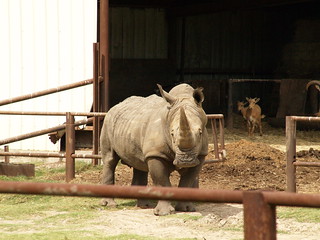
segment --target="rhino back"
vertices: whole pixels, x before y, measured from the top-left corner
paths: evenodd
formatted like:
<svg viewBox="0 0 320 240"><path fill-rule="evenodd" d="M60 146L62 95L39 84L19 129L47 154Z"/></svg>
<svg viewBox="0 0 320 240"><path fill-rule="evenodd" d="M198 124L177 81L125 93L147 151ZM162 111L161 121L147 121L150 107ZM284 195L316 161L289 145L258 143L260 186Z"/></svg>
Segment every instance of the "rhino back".
<svg viewBox="0 0 320 240"><path fill-rule="evenodd" d="M166 102L161 98L155 95L152 95L146 98L134 96L126 99L109 110L105 118L104 123L106 130L105 134L109 141L111 147L120 157L124 161L129 165L140 170L147 171L147 166L144 161L143 144L146 136L146 132L150 123L158 123L159 127L153 126L158 130L161 126L160 116L158 113L159 109L166 106Z"/></svg>

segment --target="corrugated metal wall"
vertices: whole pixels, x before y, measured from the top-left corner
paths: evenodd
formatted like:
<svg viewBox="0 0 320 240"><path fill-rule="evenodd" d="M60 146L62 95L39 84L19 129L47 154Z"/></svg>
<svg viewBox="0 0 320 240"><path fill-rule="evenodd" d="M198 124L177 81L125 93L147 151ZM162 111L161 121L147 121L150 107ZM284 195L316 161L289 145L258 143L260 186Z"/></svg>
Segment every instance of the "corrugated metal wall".
<svg viewBox="0 0 320 240"><path fill-rule="evenodd" d="M96 24L97 20L96 1L92 0L0 0L0 64L1 82L0 93L1 99L9 98L92 78L92 43L96 41ZM92 86L88 86L23 102L0 107L1 110L46 111L89 111L92 104ZM1 139L65 123L65 118L58 117L6 116L0 115L0 125ZM11 149L57 150L59 146L51 144L47 135L9 145Z"/></svg>
<svg viewBox="0 0 320 240"><path fill-rule="evenodd" d="M281 58L279 58L283 45L291 36L286 35L288 25L285 24L286 19L281 12L271 11L256 10L254 11L244 11L224 12L207 15L203 15L188 17L186 19L185 48L185 61L184 66L188 69L210 69L217 74L240 75L244 73L252 76L257 75L266 75L274 72Z"/></svg>
<svg viewBox="0 0 320 240"><path fill-rule="evenodd" d="M227 80L234 78L274 78L279 69L282 59L282 49L286 42L290 41L292 37L292 29L289 27L293 24L291 15L286 15L284 11L279 9L255 9L257 10L239 11L229 11L203 15L191 16L185 18L185 38L184 69L184 81L195 83L204 87L206 91L206 101L203 107L210 112L216 112L225 113L227 102ZM256 97L258 96L265 100L269 99L270 85L259 84L257 88L255 84L245 83L234 93L237 100L241 100L246 96ZM179 46L178 49L178 59L177 66L181 65L181 54ZM179 26L182 26L182 19L179 19ZM181 34L177 37L182 39Z"/></svg>
<svg viewBox="0 0 320 240"><path fill-rule="evenodd" d="M111 58L124 59L159 59L167 57L167 28L165 18L165 12L163 9L147 8L132 8L118 7L116 8L110 8L110 50Z"/></svg>
<svg viewBox="0 0 320 240"><path fill-rule="evenodd" d="M181 54L183 18L176 18L176 28L176 39L170 39L176 41L176 54L177 59L175 68L179 70L183 66L183 79L180 79L180 74L176 75L176 81L181 80L205 87L208 96L204 107L211 112L222 112L226 105L226 80L232 78L272 78L281 63L282 57L282 49L285 43L289 41L292 36L288 34L291 30L288 26L288 22L292 22L290 15L284 16L282 9L258 9L243 11L230 11L185 17L184 54ZM110 17L110 45L111 59L145 59L160 58L164 59L168 57L168 44L175 44L168 41L168 25L165 10L149 8L134 8L117 7L111 8ZM184 56L184 62L181 64L181 56ZM110 80L117 82L117 78Z"/></svg>

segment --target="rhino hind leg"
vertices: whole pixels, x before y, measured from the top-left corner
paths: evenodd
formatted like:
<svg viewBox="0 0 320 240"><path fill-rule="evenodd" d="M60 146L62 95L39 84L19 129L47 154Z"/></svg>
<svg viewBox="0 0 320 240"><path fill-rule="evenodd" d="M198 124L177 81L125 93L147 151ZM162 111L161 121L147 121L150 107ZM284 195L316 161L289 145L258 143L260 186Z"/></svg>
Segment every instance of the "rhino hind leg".
<svg viewBox="0 0 320 240"><path fill-rule="evenodd" d="M133 168L133 173L132 184L130 185L135 186L146 186L148 182L148 172L141 171L137 169ZM138 199L137 202L137 207L144 208L148 208L152 207L152 203L150 200L144 199Z"/></svg>
<svg viewBox="0 0 320 240"><path fill-rule="evenodd" d="M116 152L111 149L108 151L102 151L102 159L104 166L103 164L102 184L113 185L115 181L115 169L120 159ZM117 205L113 198L105 198L101 200L100 204L104 206L108 206L112 207Z"/></svg>

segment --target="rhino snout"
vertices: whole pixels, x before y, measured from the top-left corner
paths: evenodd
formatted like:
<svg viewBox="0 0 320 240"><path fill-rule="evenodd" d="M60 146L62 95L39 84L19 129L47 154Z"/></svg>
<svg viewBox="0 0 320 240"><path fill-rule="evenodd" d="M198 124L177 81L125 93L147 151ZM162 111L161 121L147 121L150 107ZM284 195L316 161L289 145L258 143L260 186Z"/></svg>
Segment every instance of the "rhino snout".
<svg viewBox="0 0 320 240"><path fill-rule="evenodd" d="M196 153L192 152L182 152L178 151L176 154L175 158L173 162L173 164L179 168L183 168L194 167L200 164L200 162L198 158Z"/></svg>

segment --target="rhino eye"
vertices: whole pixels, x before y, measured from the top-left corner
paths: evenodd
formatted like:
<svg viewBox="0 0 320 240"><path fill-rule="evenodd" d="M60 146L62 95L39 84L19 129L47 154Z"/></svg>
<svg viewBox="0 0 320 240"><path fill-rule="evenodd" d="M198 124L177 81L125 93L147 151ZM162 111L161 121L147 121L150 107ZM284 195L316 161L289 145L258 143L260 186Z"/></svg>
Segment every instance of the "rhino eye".
<svg viewBox="0 0 320 240"><path fill-rule="evenodd" d="M199 133L201 137L202 134L202 129L199 129Z"/></svg>

